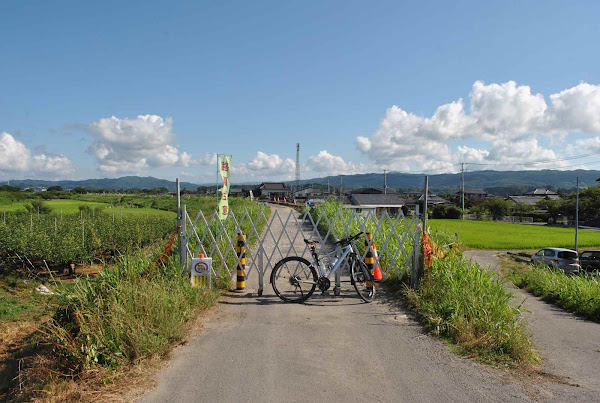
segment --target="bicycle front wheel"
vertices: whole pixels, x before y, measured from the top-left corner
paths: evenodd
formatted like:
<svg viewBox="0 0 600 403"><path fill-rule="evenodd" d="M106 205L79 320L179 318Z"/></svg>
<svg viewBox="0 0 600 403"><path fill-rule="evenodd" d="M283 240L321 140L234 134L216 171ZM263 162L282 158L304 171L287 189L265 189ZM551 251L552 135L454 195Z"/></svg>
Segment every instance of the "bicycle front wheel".
<svg viewBox="0 0 600 403"><path fill-rule="evenodd" d="M314 293L317 283L317 273L308 260L295 256L287 257L278 262L273 269L271 275L271 282L274 291L283 301L300 303L306 300Z"/></svg>
<svg viewBox="0 0 600 403"><path fill-rule="evenodd" d="M367 302L372 302L375 294L375 291L372 274L369 271L365 263L357 259L356 259L351 266L351 273L352 283L360 298Z"/></svg>

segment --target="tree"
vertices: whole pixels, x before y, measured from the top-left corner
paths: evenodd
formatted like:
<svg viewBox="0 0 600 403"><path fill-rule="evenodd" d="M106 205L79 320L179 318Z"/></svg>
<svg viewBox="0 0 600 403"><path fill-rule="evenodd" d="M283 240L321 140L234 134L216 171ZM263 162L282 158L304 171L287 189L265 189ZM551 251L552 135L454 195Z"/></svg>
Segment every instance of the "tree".
<svg viewBox="0 0 600 403"><path fill-rule="evenodd" d="M580 221L586 221L594 219L600 216L600 187L594 186L580 191L579 198L579 217ZM560 203L560 210L563 215L575 217L576 209L576 194L573 193L566 196Z"/></svg>
<svg viewBox="0 0 600 403"><path fill-rule="evenodd" d="M534 209L534 207L526 203L518 202L513 208L513 210L515 214L521 217L532 212Z"/></svg>
<svg viewBox="0 0 600 403"><path fill-rule="evenodd" d="M491 198L482 203L482 206L489 211L492 216L494 220L498 220L502 218L507 215L509 208L509 202L501 198Z"/></svg>
<svg viewBox="0 0 600 403"><path fill-rule="evenodd" d="M51 186L47 188L47 191L52 192L58 192L63 191L63 190L62 186Z"/></svg>
<svg viewBox="0 0 600 403"><path fill-rule="evenodd" d="M13 186L5 184L0 186L0 191L15 192L20 192L21 190L21 188L17 186Z"/></svg>
<svg viewBox="0 0 600 403"><path fill-rule="evenodd" d="M72 190L76 193L81 194L87 194L88 192L88 190L86 188L82 187L76 187Z"/></svg>
<svg viewBox="0 0 600 403"><path fill-rule="evenodd" d="M548 218L552 218L555 222L561 214L561 203L557 200L542 200L537 203L537 207L542 210L546 210L547 212Z"/></svg>

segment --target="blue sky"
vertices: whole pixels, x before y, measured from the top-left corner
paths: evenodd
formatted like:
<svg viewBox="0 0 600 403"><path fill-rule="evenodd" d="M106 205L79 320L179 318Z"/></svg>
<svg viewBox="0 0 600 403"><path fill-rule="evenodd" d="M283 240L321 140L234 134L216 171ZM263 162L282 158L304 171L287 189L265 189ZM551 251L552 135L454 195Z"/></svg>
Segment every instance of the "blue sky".
<svg viewBox="0 0 600 403"><path fill-rule="evenodd" d="M307 178L331 174L379 171L389 169L411 172L452 172L464 160L470 169L566 168L573 166L599 169L600 149L600 56L596 49L600 36L600 2L482 2L322 1L84 2L5 1L0 7L0 142L0 179L31 177L75 179L136 174L203 182L214 179L213 153L233 154L234 180L292 179L296 142L301 143L302 177ZM551 162L526 166L518 164L542 160ZM561 159L584 154L588 158Z"/></svg>

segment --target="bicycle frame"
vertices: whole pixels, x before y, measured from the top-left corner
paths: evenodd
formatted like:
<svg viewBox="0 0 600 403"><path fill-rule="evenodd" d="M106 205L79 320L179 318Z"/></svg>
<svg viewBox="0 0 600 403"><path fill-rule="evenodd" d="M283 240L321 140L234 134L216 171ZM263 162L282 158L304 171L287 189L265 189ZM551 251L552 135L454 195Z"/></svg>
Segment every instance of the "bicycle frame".
<svg viewBox="0 0 600 403"><path fill-rule="evenodd" d="M329 254L338 254L341 250L341 254L333 267L329 268L329 273L327 269L324 265L320 264L317 252L315 251L311 251L313 255L313 265L316 269L318 273L319 277L324 277L330 279L337 271L346 261L347 257L352 253L354 253L354 248L353 250L352 243L344 246L338 247L333 251ZM300 282L305 283L314 284L314 281L303 280Z"/></svg>

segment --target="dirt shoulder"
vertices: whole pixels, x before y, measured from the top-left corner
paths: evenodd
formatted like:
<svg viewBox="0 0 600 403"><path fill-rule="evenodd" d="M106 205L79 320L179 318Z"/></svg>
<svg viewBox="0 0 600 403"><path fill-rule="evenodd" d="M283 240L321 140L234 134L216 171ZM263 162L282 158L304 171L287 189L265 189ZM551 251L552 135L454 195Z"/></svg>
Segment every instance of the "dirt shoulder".
<svg viewBox="0 0 600 403"><path fill-rule="evenodd" d="M506 288L512 292L515 298L514 303L522 307L525 320L532 334L534 342L543 360L542 367L544 371L563 377L567 382L595 392L600 393L600 337L600 324L580 318L538 298L527 292L516 287L509 281L505 279ZM464 253L466 257L493 271L500 271L501 262L499 256L507 252L472 250Z"/></svg>

